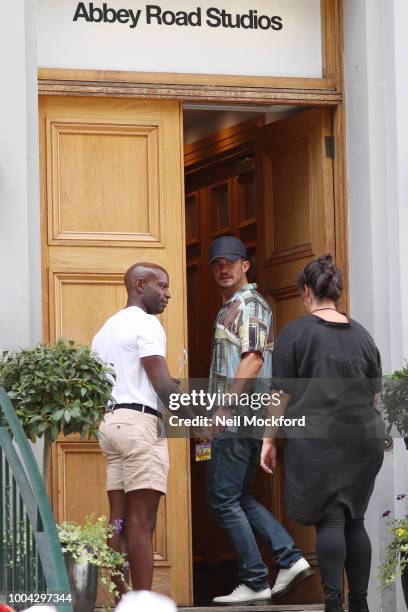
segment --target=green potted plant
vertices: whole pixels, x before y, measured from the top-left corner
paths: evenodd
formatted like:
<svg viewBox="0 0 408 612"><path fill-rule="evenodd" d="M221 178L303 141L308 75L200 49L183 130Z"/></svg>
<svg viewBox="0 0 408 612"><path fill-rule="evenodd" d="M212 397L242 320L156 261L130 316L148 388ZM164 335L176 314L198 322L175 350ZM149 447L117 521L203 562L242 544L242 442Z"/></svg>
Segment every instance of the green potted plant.
<svg viewBox="0 0 408 612"><path fill-rule="evenodd" d="M385 417L388 423L388 430L388 435L394 425L404 440L408 450L408 365L406 364L401 370L396 371L384 379L382 395L383 416Z"/></svg>
<svg viewBox="0 0 408 612"><path fill-rule="evenodd" d="M382 589L387 588L393 585L400 575L406 605L408 609L408 515L403 516L405 517L390 520L389 525L389 531L391 535L391 540L387 548L385 561L380 567L380 584ZM398 501L404 500L407 496L406 494L401 494L396 497ZM383 513L383 517L388 517L392 512L388 510Z"/></svg>
<svg viewBox="0 0 408 612"><path fill-rule="evenodd" d="M408 449L408 363L402 368L385 377L381 396L383 415L388 424L387 431L388 437L393 427L395 427L404 440L406 448ZM382 588L386 588L394 583L399 575L401 579L405 601L408 609L408 517L406 513L403 518L391 520L389 529L391 534L391 541L387 547L386 558L380 569L380 580ZM396 497L399 501L407 498L406 494L401 494ZM386 511L382 516L389 516L392 511Z"/></svg>
<svg viewBox="0 0 408 612"><path fill-rule="evenodd" d="M117 585L121 582L125 582L124 574L126 563L125 555L110 548L107 542L115 532L121 529L123 525L113 524L107 525L106 518L102 517L95 520L93 515L88 515L82 525L74 521L67 521L57 526L60 542L65 556L73 599L74 612L92 612L96 603L98 576L100 582L106 586L109 593L118 598Z"/></svg>
<svg viewBox="0 0 408 612"><path fill-rule="evenodd" d="M55 441L60 433L66 435L78 433L83 437L97 437L97 428L110 399L114 372L85 346L75 346L74 341L59 339L54 346L39 344L33 347L14 351L4 351L0 356L0 384L6 391L13 402L17 414L28 438L35 442L37 438L44 438L43 467L43 476L47 483L48 469L51 444Z"/></svg>

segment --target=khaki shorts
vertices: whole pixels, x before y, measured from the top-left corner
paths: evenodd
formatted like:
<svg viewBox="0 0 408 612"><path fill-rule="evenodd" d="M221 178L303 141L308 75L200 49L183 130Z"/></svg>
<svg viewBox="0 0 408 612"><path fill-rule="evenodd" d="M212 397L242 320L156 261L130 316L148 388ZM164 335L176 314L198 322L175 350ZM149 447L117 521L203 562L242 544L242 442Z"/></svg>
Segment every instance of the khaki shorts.
<svg viewBox="0 0 408 612"><path fill-rule="evenodd" d="M118 409L106 414L99 428L99 443L106 460L107 468L107 490L123 490L127 492L139 489L151 489L167 493L167 476L169 464L167 438L158 438L157 426L158 422L157 417L129 409Z"/></svg>

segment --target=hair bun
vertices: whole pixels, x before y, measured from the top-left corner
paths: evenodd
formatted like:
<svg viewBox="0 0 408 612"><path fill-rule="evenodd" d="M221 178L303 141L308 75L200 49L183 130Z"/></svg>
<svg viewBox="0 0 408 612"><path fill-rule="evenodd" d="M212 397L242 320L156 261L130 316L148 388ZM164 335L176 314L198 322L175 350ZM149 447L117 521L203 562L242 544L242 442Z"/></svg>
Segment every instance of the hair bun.
<svg viewBox="0 0 408 612"><path fill-rule="evenodd" d="M305 284L311 288L318 299L328 298L335 300L340 297L343 287L341 271L336 266L333 258L331 254L326 254L317 258L308 264L299 275L298 281L298 285L301 295Z"/></svg>
<svg viewBox="0 0 408 612"><path fill-rule="evenodd" d="M326 255L319 257L317 261L322 274L325 275L328 282L332 280L337 274L337 269L332 256L330 254L326 254Z"/></svg>
<svg viewBox="0 0 408 612"><path fill-rule="evenodd" d="M332 254L327 254L323 256L320 256L317 260L320 267L325 268L331 268L335 267L334 261L332 256L330 255Z"/></svg>

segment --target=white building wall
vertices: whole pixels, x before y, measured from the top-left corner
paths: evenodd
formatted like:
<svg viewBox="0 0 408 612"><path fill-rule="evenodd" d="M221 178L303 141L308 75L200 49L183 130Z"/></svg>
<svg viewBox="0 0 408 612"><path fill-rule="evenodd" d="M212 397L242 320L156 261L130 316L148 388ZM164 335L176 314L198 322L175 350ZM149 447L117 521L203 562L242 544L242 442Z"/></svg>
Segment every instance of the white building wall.
<svg viewBox="0 0 408 612"><path fill-rule="evenodd" d="M349 214L351 314L370 330L381 350L384 374L401 367L404 358L408 356L408 320L404 315L404 306L408 297L408 277L404 270L408 264L408 247L406 238L408 231L408 156L407 151L408 123L406 112L408 105L408 82L406 75L408 56L408 39L404 30L408 19L408 5L405 0L344 0L345 64ZM392 450L387 453L367 515L367 525L373 546L373 558L369 600L371 612L401 612L405 609L399 580L396 589L379 593L377 584L378 566L384 558L384 552L388 539L386 521L381 514L389 508L396 517L406 511L406 503L396 501L397 495L408 490L407 473L408 456L402 440L397 439Z"/></svg>
<svg viewBox="0 0 408 612"><path fill-rule="evenodd" d="M2 88L0 99L1 132L0 141L0 251L1 273L0 300L0 350L17 348L34 344L41 340L41 301L39 175L36 34L36 6L34 0L15 0L3 4L0 25L0 48ZM42 442L32 447L39 462L42 452Z"/></svg>

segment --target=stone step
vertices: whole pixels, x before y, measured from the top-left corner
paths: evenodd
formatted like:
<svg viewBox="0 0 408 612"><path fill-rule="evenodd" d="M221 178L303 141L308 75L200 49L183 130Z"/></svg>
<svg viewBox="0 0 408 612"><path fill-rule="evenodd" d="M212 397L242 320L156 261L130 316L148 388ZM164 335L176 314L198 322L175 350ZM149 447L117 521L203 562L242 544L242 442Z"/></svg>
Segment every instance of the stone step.
<svg viewBox="0 0 408 612"><path fill-rule="evenodd" d="M248 605L232 606L233 605L225 606L218 605L208 606L184 606L178 607L178 612L321 612L325 609L323 604L307 604L287 605L265 604L261 605L247 604ZM114 609L100 608L95 608L93 612L114 612Z"/></svg>
<svg viewBox="0 0 408 612"><path fill-rule="evenodd" d="M301 605L303 604L295 605L284 605L268 604L258 605L248 604L250 605L230 606L232 605L226 606L217 605L205 607L178 607L179 612L320 612L324 609L324 605Z"/></svg>
<svg viewBox="0 0 408 612"><path fill-rule="evenodd" d="M269 604L259 605L247 604L249 605L233 606L221 606L215 605L213 606L179 607L177 612L321 612L325 606L316 604L312 605L299 604L297 605L283 605ZM114 609L99 608L95 608L93 612L114 612Z"/></svg>

